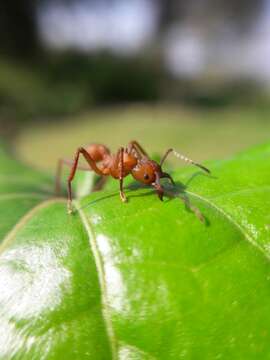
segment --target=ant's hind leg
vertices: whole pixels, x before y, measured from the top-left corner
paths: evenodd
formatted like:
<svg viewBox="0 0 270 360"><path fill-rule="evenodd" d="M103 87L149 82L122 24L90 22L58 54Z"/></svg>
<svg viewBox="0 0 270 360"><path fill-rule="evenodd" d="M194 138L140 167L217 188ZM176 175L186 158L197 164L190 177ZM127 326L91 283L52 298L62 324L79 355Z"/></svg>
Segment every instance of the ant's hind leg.
<svg viewBox="0 0 270 360"><path fill-rule="evenodd" d="M60 194L61 186L61 181L62 171L63 165L66 165L71 168L74 165L74 161L60 158L58 161L57 166L55 180L55 194L58 195ZM88 167L80 165L79 165L76 167L80 170L86 171L90 171L92 170Z"/></svg>
<svg viewBox="0 0 270 360"><path fill-rule="evenodd" d="M82 154L88 164L90 169L94 171L99 175L103 175L102 171L98 168L95 162L88 152L87 151L87 150L82 147L81 147L77 149L71 169L70 174L67 181L68 199L68 213L72 213L73 212L72 205L72 193L71 184L74 178L76 171L78 167L78 163L80 154Z"/></svg>

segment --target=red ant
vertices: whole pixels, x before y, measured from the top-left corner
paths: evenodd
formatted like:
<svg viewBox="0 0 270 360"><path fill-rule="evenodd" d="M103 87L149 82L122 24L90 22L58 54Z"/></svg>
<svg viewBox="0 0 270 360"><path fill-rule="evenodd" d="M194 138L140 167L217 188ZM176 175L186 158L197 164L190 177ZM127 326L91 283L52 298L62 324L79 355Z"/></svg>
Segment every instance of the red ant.
<svg viewBox="0 0 270 360"><path fill-rule="evenodd" d="M127 201L123 188L123 181L126 176L131 174L135 180L147 185L152 185L155 189L161 201L163 200L164 190L160 182L160 178L168 178L174 186L174 181L170 175L162 170L162 166L168 155L172 152L179 158L184 161L199 167L208 173L211 173L207 168L182 155L171 149L167 150L160 163L160 164L150 158L145 151L137 141L131 141L126 148L121 147L114 156L105 145L98 144L92 144L86 147L79 147L77 150L73 161L61 159L59 160L58 164L56 180L56 192L59 192L60 184L60 180L62 165L65 164L71 167L70 174L67 181L68 187L68 212L72 214L72 195L71 184L77 169L88 170L90 169L78 165L80 154L82 154L91 169L100 176L111 176L114 178L119 180L120 188L120 197L123 202Z"/></svg>

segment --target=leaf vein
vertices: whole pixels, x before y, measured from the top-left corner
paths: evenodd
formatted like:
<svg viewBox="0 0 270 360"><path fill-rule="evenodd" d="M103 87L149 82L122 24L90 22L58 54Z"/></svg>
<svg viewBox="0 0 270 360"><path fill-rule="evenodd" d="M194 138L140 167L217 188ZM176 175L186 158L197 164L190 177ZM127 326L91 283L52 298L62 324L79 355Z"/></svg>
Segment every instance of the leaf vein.
<svg viewBox="0 0 270 360"><path fill-rule="evenodd" d="M3 200L17 198L32 198L36 197L37 198L46 198L48 197L44 194L34 193L9 193L5 194L0 194L0 201Z"/></svg>
<svg viewBox="0 0 270 360"><path fill-rule="evenodd" d="M46 201L44 201L34 207L25 214L4 238L3 241L0 246L0 255L5 251L7 247L11 244L15 237L17 233L34 215L36 213L41 209L47 206L52 203L56 202L57 201L62 202L62 200L58 199L50 199Z"/></svg>
<svg viewBox="0 0 270 360"><path fill-rule="evenodd" d="M73 202L78 212L87 233L88 234L90 246L95 259L99 281L101 287L102 293L103 312L103 316L105 323L106 327L109 341L111 346L112 356L114 360L117 360L118 356L117 357L118 347L118 341L115 335L113 327L112 320L110 314L110 308L108 299L107 294L107 288L106 283L104 266L103 262L102 257L98 249L96 238L90 222L76 201Z"/></svg>
<svg viewBox="0 0 270 360"><path fill-rule="evenodd" d="M265 253L263 248L257 244L257 243L253 238L252 236L247 233L246 232L244 228L238 222L234 220L232 216L214 203L208 199L202 196L192 192L187 191L185 192L192 196L199 199L203 202L204 202L224 216L228 221L232 224L241 232L248 242L261 251L265 257L270 261L270 257Z"/></svg>

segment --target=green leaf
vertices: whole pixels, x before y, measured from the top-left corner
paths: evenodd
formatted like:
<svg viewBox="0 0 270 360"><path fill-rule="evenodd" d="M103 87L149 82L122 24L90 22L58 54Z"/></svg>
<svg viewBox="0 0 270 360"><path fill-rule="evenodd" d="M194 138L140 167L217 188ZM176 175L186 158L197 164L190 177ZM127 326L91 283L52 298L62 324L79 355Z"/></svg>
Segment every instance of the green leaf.
<svg viewBox="0 0 270 360"><path fill-rule="evenodd" d="M104 190L79 199L74 203L77 210L73 216L67 215L65 200L49 194L53 187L51 179L25 167L1 152L0 201L0 359L166 359L270 359L270 317L269 308L270 286L270 208L269 165L270 145L264 145L227 160L209 163L213 176L209 177L191 167L177 171L172 175L178 184L173 196L167 197L162 203L150 188L127 186L128 203L124 204L119 200L118 183L110 181ZM190 203L204 214L207 223L202 224L177 195L183 190ZM166 184L166 189L172 192L172 188Z"/></svg>

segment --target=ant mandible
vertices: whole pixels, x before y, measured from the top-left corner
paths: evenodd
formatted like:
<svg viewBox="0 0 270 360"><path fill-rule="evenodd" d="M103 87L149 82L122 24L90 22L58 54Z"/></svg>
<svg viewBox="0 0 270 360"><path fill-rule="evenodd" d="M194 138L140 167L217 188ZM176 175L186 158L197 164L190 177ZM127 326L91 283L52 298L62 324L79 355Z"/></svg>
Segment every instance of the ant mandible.
<svg viewBox="0 0 270 360"><path fill-rule="evenodd" d="M173 152L175 156L186 162L197 166L209 174L210 172L207 168L180 154L173 149L168 149L161 160L160 164L150 158L140 144L136 141L131 141L126 148L121 147L116 154L111 154L110 150L105 146L101 144L92 144L86 147L79 147L77 150L73 161L61 159L59 160L58 165L56 179L56 192L59 192L60 186L60 179L63 163L71 167L70 174L67 181L68 199L68 212L72 214L72 193L71 184L77 169L88 170L92 170L100 176L111 176L119 181L120 189L120 198L124 203L127 199L123 189L123 181L126 176L131 174L135 180L147 185L152 185L155 189L161 201L163 200L164 190L160 181L161 178L167 178L174 184L172 177L167 173L162 171L162 166L168 155ZM82 153L90 168L86 168L78 165L79 158Z"/></svg>

